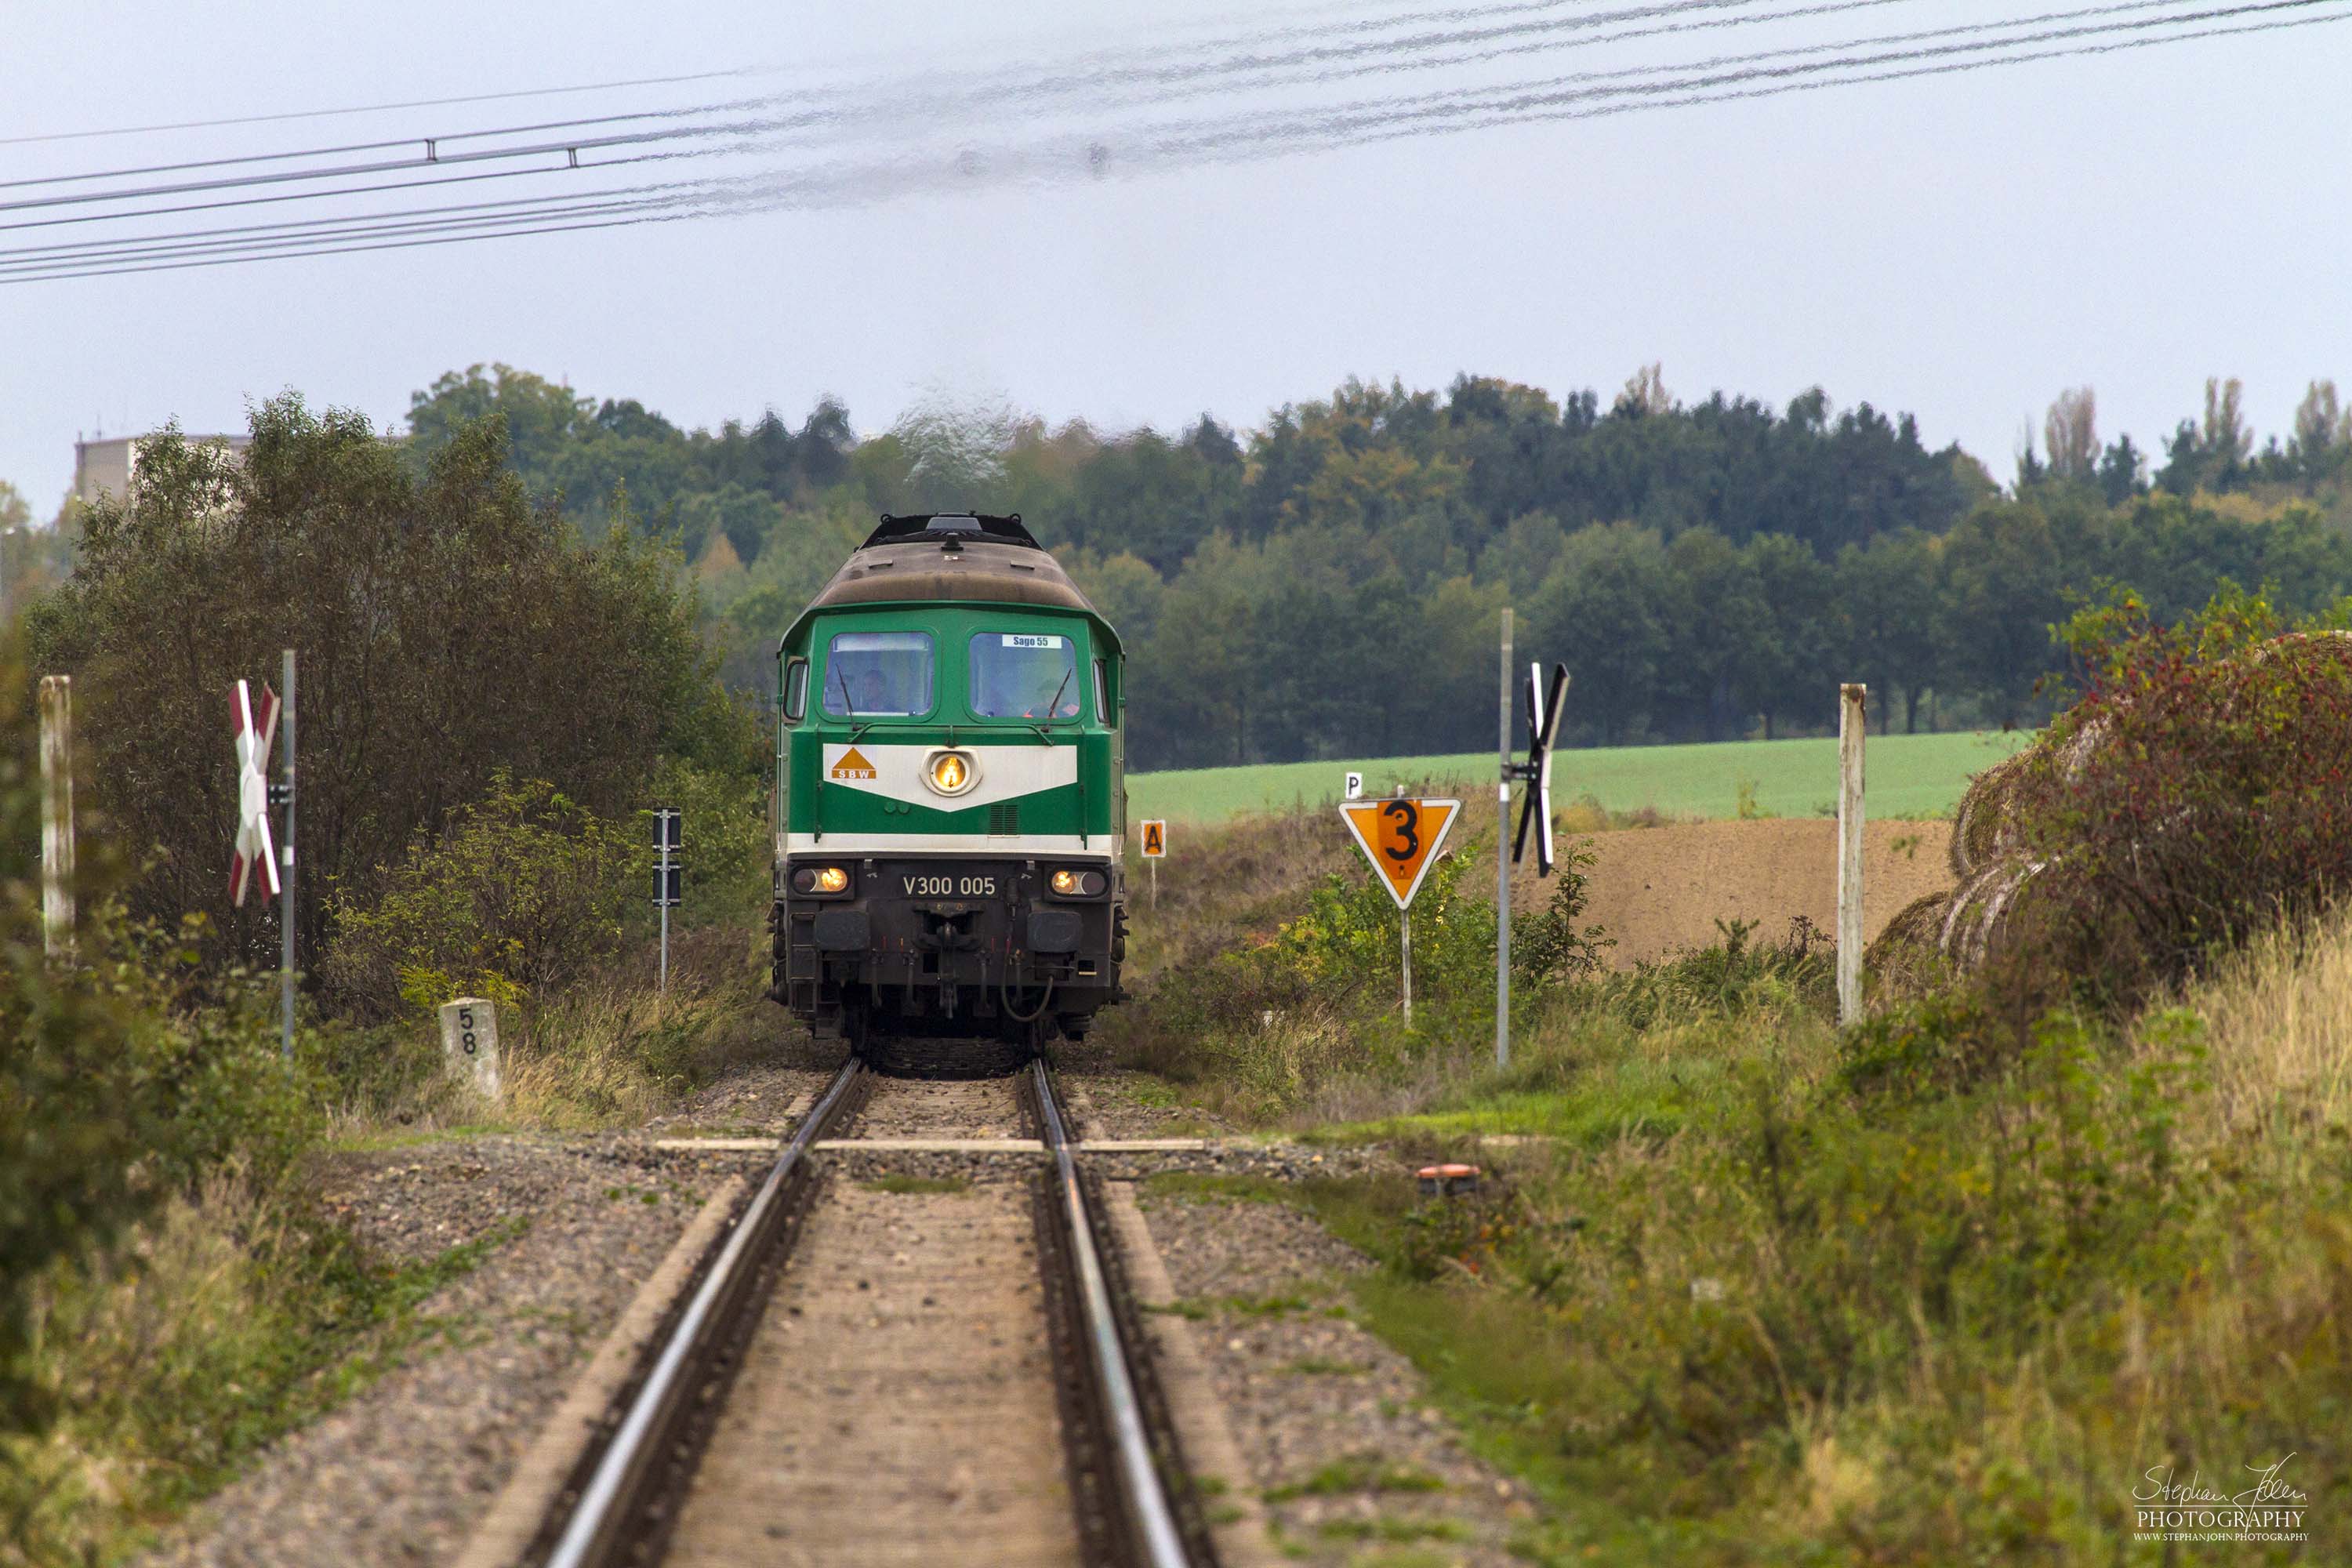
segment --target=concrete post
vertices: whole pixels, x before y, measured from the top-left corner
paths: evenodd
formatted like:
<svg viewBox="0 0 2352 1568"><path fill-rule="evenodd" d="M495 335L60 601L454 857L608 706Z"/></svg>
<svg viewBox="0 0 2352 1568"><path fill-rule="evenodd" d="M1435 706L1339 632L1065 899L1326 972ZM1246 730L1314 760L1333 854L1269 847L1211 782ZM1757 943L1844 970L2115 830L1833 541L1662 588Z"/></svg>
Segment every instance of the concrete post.
<svg viewBox="0 0 2352 1568"><path fill-rule="evenodd" d="M75 900L75 841L72 793L70 676L44 676L39 689L40 759L43 807L43 902L46 953L52 959L73 956L77 915Z"/></svg>
<svg viewBox="0 0 2352 1568"><path fill-rule="evenodd" d="M1863 854L1864 810L1864 741L1866 722L1866 685L1850 683L1841 686L1837 934L1837 984L1840 1026L1844 1026L1858 1020L1862 1012L1863 894Z"/></svg>
<svg viewBox="0 0 2352 1568"><path fill-rule="evenodd" d="M465 997L443 1005L439 1010L446 1068L451 1076L471 1082L488 1100L497 1103L502 1097L502 1082L499 1035L494 1004L486 999Z"/></svg>

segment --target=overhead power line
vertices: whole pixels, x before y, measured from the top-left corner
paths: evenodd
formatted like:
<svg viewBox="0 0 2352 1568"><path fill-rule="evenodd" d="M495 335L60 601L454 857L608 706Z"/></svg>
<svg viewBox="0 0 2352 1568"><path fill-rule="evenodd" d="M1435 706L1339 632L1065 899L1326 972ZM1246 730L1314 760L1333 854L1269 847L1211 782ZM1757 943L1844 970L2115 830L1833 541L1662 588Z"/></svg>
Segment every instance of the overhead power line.
<svg viewBox="0 0 2352 1568"><path fill-rule="evenodd" d="M1834 42L1800 44L1679 62L1622 67L1283 110L1234 109L1095 132L1041 131L1013 142L824 155L828 138L803 139L804 116L738 112L723 122L698 122L695 136L732 138L725 151L818 154L816 161L747 174L473 202L0 247L0 283L99 276L384 249L780 209L854 205L1000 182L1061 180L1244 160L1480 129L1679 108L2098 54L2352 20L2352 0L2109 1L2105 4ZM404 161L323 174L320 189L0 223L0 231L301 199L337 198L570 169L530 167L373 182L376 172L419 169ZM599 140L630 153L579 162L583 170L706 155L699 145L662 148L667 131ZM1594 16L1719 10L1748 0L1675 0L1671 5L1616 5ZM1901 1L1833 0L1832 4L1740 13L1743 22ZM1150 86L1139 93L1105 93L1100 103L1114 110L1164 100ZM260 174L185 184L201 190L236 190L273 177ZM533 148L478 150L483 158L522 157ZM1455 47L1451 39L1431 43L1423 54Z"/></svg>
<svg viewBox="0 0 2352 1568"><path fill-rule="evenodd" d="M520 89L279 112L23 135L0 138L0 146L115 138L144 134L234 127L466 105L531 98L637 89L741 77L753 73L740 68L668 76L626 79L596 83Z"/></svg>

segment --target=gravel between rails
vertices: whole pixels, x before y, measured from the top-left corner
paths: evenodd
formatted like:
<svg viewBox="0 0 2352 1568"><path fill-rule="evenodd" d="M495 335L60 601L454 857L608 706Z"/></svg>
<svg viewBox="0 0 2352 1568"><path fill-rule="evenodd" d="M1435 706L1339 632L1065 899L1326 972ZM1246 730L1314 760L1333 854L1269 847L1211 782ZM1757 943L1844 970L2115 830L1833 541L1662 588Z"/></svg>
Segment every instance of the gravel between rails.
<svg viewBox="0 0 2352 1568"><path fill-rule="evenodd" d="M425 1258L518 1219L530 1226L424 1306L440 1331L412 1349L403 1363L327 1416L272 1446L247 1474L193 1512L145 1560L149 1564L340 1568L354 1563L442 1563L455 1552L589 1353L721 1176L646 1159L623 1145L502 1137L423 1145L330 1162L322 1200L383 1256Z"/></svg>
<svg viewBox="0 0 2352 1568"><path fill-rule="evenodd" d="M881 1075L875 1078L871 1095L853 1124L833 1135L843 1138L1024 1138L1034 1136L1021 1108L1018 1076L961 1079L920 1079Z"/></svg>
<svg viewBox="0 0 2352 1568"><path fill-rule="evenodd" d="M1031 1194L1020 1166L1004 1163L952 1190L899 1190L846 1179L837 1169L825 1184L745 1353L743 1368L698 1467L667 1559L676 1568L754 1563L795 1568L839 1564L1002 1564L1005 1568L1076 1568L1080 1550L1064 1470L1058 1412L1038 1275Z"/></svg>
<svg viewBox="0 0 2352 1568"><path fill-rule="evenodd" d="M1344 1315L1344 1277L1371 1265L1305 1215L1278 1204L1175 1199L1141 1194L1145 1218L1181 1302L1204 1314L1193 1325L1238 1445L1265 1500L1277 1542L1295 1561L1336 1565L1384 1560L1366 1553L1385 1542L1411 1543L1420 1561L1494 1568L1518 1563L1507 1542L1536 1510L1515 1485L1464 1449L1410 1363Z"/></svg>

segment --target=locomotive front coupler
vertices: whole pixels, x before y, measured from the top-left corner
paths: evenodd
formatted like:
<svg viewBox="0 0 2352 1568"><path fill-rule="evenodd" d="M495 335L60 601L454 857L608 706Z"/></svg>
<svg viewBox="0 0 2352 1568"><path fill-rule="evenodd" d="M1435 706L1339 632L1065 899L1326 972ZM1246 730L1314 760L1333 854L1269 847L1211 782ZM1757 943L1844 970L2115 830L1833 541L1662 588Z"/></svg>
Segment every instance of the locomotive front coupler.
<svg viewBox="0 0 2352 1568"><path fill-rule="evenodd" d="M920 900L909 905L925 922L925 930L912 937L913 945L925 950L944 952L971 951L979 945L977 939L965 923L980 912L982 906L975 902Z"/></svg>

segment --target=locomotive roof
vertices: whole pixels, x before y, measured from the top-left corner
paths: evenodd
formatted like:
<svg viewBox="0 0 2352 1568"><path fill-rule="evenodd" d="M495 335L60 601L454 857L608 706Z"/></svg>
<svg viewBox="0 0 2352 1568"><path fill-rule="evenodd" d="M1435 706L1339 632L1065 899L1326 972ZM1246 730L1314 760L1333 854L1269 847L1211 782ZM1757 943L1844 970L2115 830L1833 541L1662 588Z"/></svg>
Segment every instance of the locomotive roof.
<svg viewBox="0 0 2352 1568"><path fill-rule="evenodd" d="M868 548L886 543L929 538L936 543L951 535L968 538L979 536L1037 549L1043 549L1026 529L1019 513L1002 516L971 513L939 513L899 516L884 514L861 548Z"/></svg>
<svg viewBox="0 0 2352 1568"><path fill-rule="evenodd" d="M788 642L812 615L820 610L890 603L988 603L1075 610L1102 618L1057 563L1028 532L1017 514L1002 517L965 513L881 518L878 525L806 607L785 635Z"/></svg>

